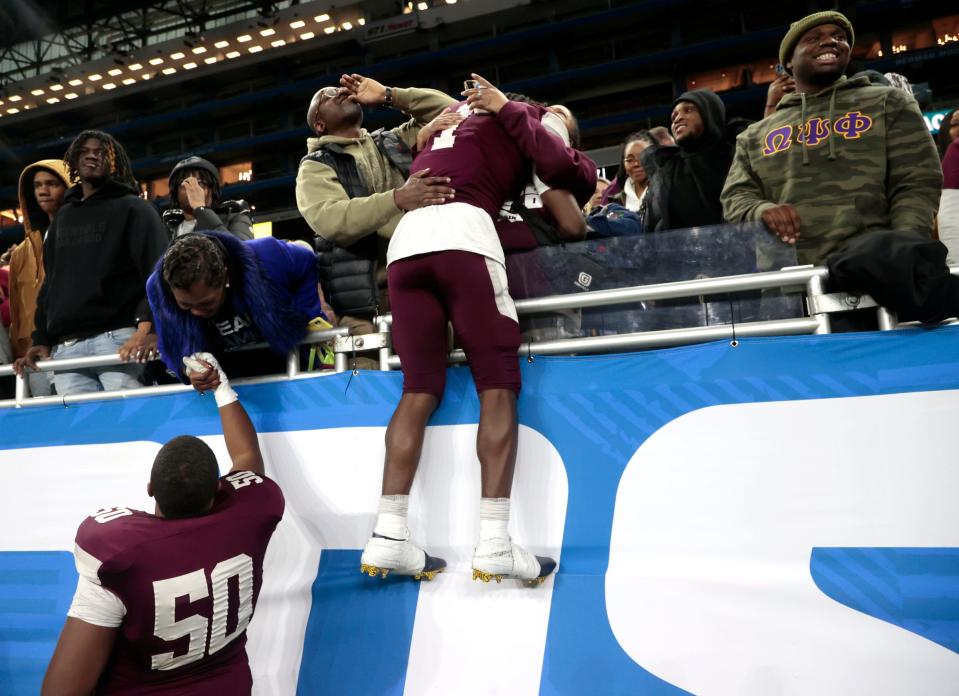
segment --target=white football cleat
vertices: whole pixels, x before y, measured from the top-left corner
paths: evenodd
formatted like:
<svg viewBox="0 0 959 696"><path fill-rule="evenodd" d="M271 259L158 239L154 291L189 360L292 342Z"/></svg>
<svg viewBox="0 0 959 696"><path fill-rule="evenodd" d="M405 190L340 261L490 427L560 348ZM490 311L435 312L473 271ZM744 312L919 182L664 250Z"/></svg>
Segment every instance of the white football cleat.
<svg viewBox="0 0 959 696"><path fill-rule="evenodd" d="M474 551L472 566L473 570L473 579L488 582L494 578L498 584L505 578L513 578L522 580L529 586L541 585L549 575L555 571L557 565L554 559L543 556L535 556L508 539L500 540L481 541Z"/></svg>
<svg viewBox="0 0 959 696"><path fill-rule="evenodd" d="M361 557L361 572L373 577L378 574L384 579L389 574L412 576L417 580L431 580L447 566L444 559L429 556L425 551L414 544L408 539L397 539L381 535L374 532L367 544Z"/></svg>

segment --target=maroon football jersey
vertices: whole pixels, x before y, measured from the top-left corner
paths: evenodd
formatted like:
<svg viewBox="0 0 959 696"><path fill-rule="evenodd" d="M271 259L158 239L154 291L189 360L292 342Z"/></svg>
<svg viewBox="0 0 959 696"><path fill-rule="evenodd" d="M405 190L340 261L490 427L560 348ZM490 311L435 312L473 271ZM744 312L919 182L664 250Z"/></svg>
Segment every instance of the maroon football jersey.
<svg viewBox="0 0 959 696"><path fill-rule="evenodd" d="M95 693L100 694L184 696L195 694L250 694L252 681L245 648L247 627L254 610L262 580L262 564L267 545L284 511L284 498L277 484L262 474L239 470L220 479L220 488L209 513L197 518L168 520L143 512L120 507L101 511L81 523L76 537L78 566L87 577L94 574L104 588L116 594L127 608L112 655Z"/></svg>
<svg viewBox="0 0 959 696"><path fill-rule="evenodd" d="M465 101L451 106L448 110L468 114L467 118L454 127L433 134L424 148L414 159L411 171L418 171L428 167L430 176L446 176L451 178L450 186L456 191L454 201L470 204L483 209L494 219L505 200L518 191L531 179L532 165L523 155L514 139L496 115L471 113L465 109ZM538 122L543 109L526 104L511 102L511 108L527 111L531 119Z"/></svg>

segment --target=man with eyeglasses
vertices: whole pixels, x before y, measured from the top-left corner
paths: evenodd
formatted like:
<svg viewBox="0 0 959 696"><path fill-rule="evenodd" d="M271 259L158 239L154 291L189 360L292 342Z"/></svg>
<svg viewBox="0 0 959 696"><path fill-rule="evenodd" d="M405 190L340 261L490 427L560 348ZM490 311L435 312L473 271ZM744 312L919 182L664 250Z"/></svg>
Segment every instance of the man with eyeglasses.
<svg viewBox="0 0 959 696"><path fill-rule="evenodd" d="M409 172L418 131L455 101L438 90L388 87L370 78L354 74L341 76L340 85L324 87L313 96L307 114L307 123L316 136L308 139L308 153L300 165L296 185L298 211L318 236L316 243L320 256L324 295L340 318L339 324L348 326L356 333L373 332L373 314L385 309L385 248L403 212L453 198L447 177L430 177L428 171ZM409 115L410 119L394 129L370 132L363 128L363 107L393 107Z"/></svg>

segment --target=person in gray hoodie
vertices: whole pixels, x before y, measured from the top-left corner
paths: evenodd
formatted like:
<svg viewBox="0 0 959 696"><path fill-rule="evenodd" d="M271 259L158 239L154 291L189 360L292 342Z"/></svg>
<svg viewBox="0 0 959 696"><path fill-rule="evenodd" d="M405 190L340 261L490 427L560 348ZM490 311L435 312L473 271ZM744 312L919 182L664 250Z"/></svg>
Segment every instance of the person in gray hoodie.
<svg viewBox="0 0 959 696"><path fill-rule="evenodd" d="M642 153L641 160L649 179L648 189L641 214L647 232L719 224L723 223L723 213L720 196L733 156L733 148L725 136L725 109L722 101L711 89L699 89L683 93L673 102L671 114L671 129L676 145L669 145L662 139Z"/></svg>

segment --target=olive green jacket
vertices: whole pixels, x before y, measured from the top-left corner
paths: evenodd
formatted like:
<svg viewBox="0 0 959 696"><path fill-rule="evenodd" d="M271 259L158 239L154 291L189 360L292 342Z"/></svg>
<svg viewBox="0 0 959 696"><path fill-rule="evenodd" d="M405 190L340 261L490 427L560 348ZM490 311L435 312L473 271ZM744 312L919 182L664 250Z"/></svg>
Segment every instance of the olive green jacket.
<svg viewBox="0 0 959 696"><path fill-rule="evenodd" d="M336 143L355 159L358 170L371 193L368 197L349 198L333 169L325 164L305 159L299 167L296 183L296 202L301 215L316 234L341 246L347 246L374 232L387 239L391 236L403 212L394 203L393 190L403 185L405 178L376 146L371 136L364 128L357 139L330 135L308 139L308 152L312 153L323 143ZM432 89L393 88L393 105L413 117L393 131L412 149L420 129L456 100L443 93Z"/></svg>
<svg viewBox="0 0 959 696"><path fill-rule="evenodd" d="M900 89L870 85L866 77L848 80L844 77L815 95L793 93L782 98L775 113L747 128L737 139L736 153L721 196L725 219L731 222L757 221L768 208L788 203L796 207L801 223L797 251L800 262L818 264L850 238L870 229L893 229L931 236L942 185L942 172L936 149L915 100Z"/></svg>

